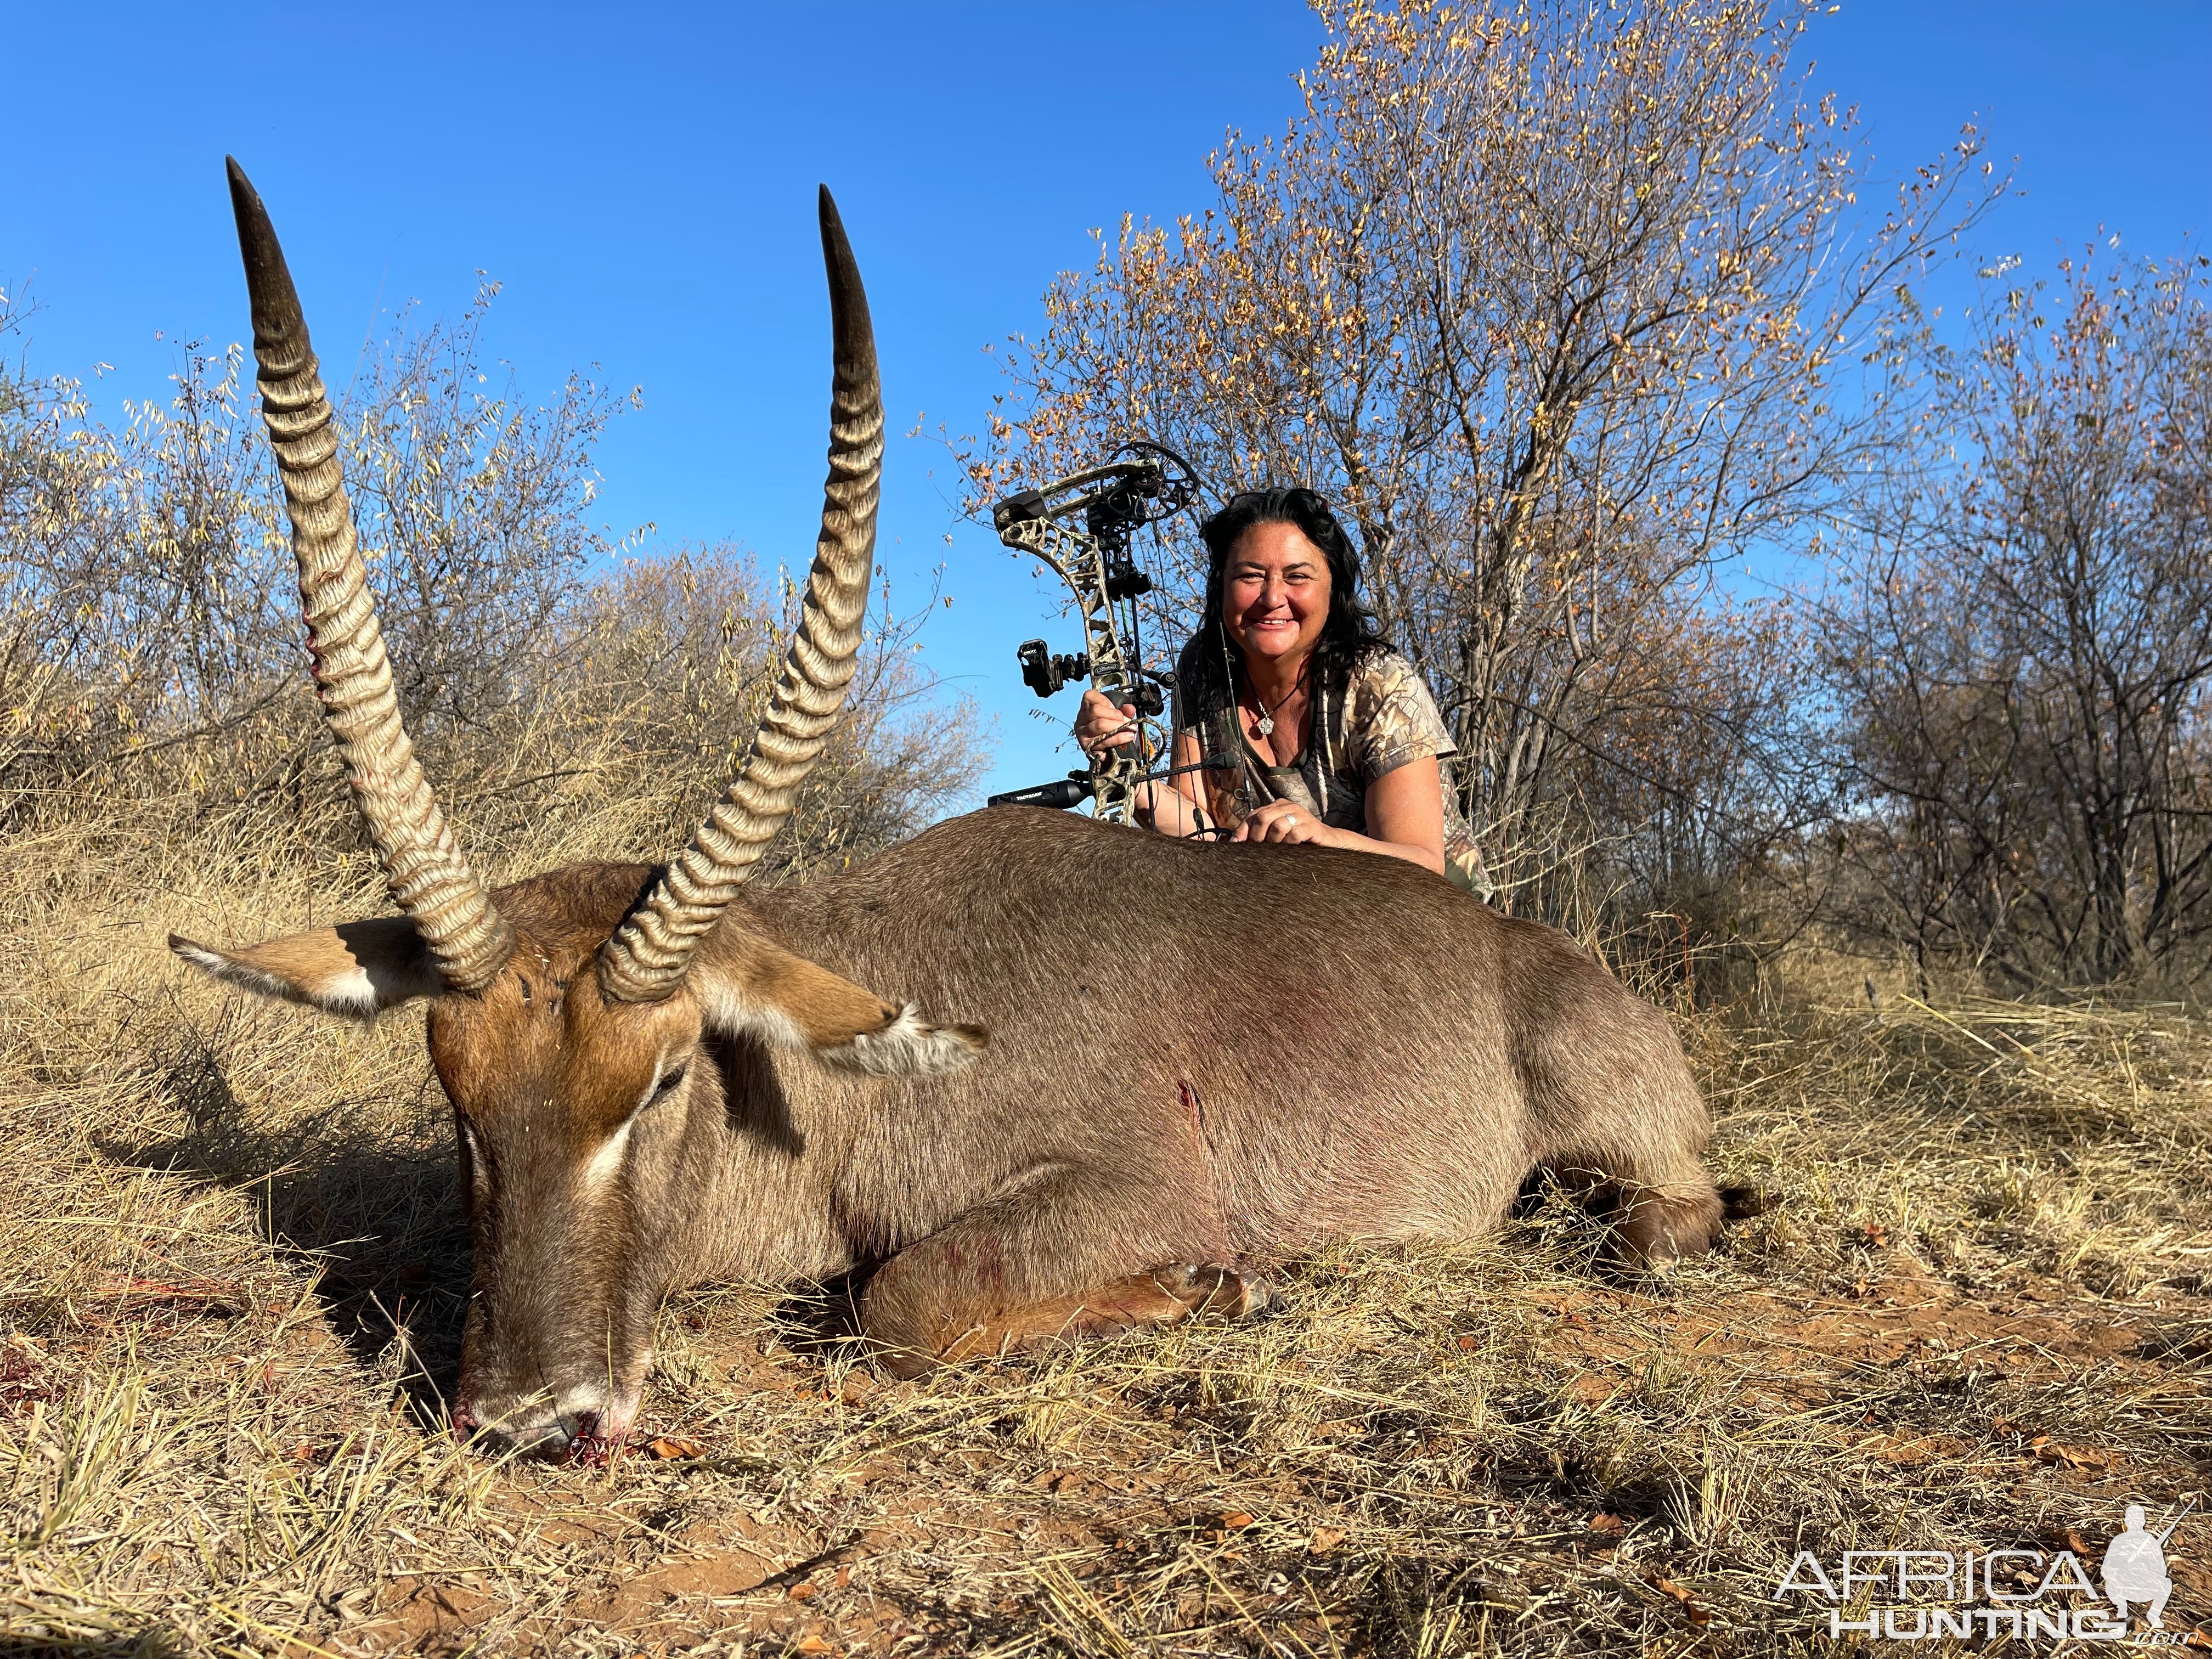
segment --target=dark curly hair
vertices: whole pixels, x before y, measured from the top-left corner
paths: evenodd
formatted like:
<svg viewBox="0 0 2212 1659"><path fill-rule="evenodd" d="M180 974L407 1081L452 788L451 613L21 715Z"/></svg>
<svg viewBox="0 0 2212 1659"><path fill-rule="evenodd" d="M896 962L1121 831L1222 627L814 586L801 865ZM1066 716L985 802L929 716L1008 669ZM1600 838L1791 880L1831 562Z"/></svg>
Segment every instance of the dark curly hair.
<svg viewBox="0 0 2212 1659"><path fill-rule="evenodd" d="M1226 631L1223 613L1225 570L1231 550L1246 532L1257 525L1279 523L1295 526L1322 552L1332 580L1328 611L1310 664L1315 684L1340 697L1355 665L1388 644L1376 617L1358 597L1358 554L1323 496L1305 488L1276 488L1237 494L1202 524L1200 531L1210 554L1202 623L1178 665L1185 694L1202 710L1226 705L1237 696L1231 674L1243 672L1243 650Z"/></svg>

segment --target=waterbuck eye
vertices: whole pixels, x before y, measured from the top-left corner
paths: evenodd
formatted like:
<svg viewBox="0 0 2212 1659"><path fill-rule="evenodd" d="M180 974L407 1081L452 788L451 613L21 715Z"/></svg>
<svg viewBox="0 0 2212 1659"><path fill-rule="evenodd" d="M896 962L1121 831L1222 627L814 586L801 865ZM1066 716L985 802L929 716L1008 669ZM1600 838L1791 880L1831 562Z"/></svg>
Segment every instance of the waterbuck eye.
<svg viewBox="0 0 2212 1659"><path fill-rule="evenodd" d="M653 1091L652 1100L657 1101L667 1096L684 1081L688 1073L688 1063L676 1068L663 1078Z"/></svg>

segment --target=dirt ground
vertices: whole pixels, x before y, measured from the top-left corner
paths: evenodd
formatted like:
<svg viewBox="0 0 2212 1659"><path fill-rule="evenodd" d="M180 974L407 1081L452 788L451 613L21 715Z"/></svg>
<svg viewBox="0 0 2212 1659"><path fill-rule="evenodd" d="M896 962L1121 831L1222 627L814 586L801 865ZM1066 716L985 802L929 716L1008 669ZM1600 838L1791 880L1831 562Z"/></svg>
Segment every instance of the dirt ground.
<svg viewBox="0 0 2212 1659"><path fill-rule="evenodd" d="M670 1304L641 1441L599 1466L492 1463L454 1447L440 1419L467 1279L444 1109L410 1018L366 1031L189 983L157 949L164 928L254 908L234 884L70 904L70 928L11 935L0 1011L0 1135L10 1170L0 1215L0 1653L1136 1655L1766 1654L1829 1650L1826 1601L1774 1592L1802 1551L1835 1569L1845 1550L2074 1551L2091 1572L2131 1501L2160 1528L2210 1484L2212 1032L2181 1009L1915 999L1832 963L1800 962L1729 1009L1677 1010L1717 1121L1717 1170L1766 1199L1714 1255L1658 1281L1607 1275L1579 1218L1551 1197L1479 1250L1331 1254L1290 1273L1284 1311L1252 1326L1201 1325L896 1383L825 1336L819 1309L765 1286L708 1286ZM2199 1505L2168 1540L2174 1632L2212 1615L2212 1518ZM1885 1604L1862 1587L1844 1616Z"/></svg>
<svg viewBox="0 0 2212 1659"><path fill-rule="evenodd" d="M1111 1378L1065 1401L1106 1419L1051 1451L1016 1432L949 1455L919 1455L884 1429L921 1403L915 1386L799 1375L740 1339L697 1349L766 1415L804 1395L855 1443L824 1486L835 1519L718 1513L699 1496L717 1474L715 1453L641 1478L666 1500L627 1523L576 1489L510 1488L499 1505L507 1528L537 1530L549 1577L583 1580L557 1618L513 1628L522 1646L554 1644L580 1620L638 1652L685 1653L751 1638L765 1652L1475 1652L1545 1638L1562 1648L1610 1646L1577 1620L1577 1607L1601 1601L1617 1637L1714 1649L1790 1638L1793 1619L1674 1565L1670 1525L1686 1493L1535 1447L1450 1483L1465 1509L1419 1551L1392 1547L1389 1486L1437 1482L1429 1469L1482 1427L1342 1386L1339 1367L1302 1367L1322 1416L1286 1448L1304 1468L1244 1474L1201 1455L1220 1418L1194 1381L1180 1401ZM2164 1297L2154 1320L2073 1303L2054 1281L2027 1282L2002 1297L1971 1298L1905 1262L1838 1297L1744 1289L1678 1300L1607 1285L1554 1285L1512 1335L1546 1350L1564 1371L1555 1407L1596 1421L1665 1375L1733 1395L1734 1410L1770 1426L1819 1419L1833 1456L1909 1473L1911 1486L2002 1480L2023 1500L2062 1492L2093 1517L2156 1490L2191 1489L2196 1465L2184 1458L2145 1462L2031 1431L1996 1411L1899 1413L1896 1392L1958 1399L2000 1379L2023 1396L2096 1376L2101 1390L2155 1408L2172 1321L2203 1320L2212 1304ZM488 1599L434 1575L398 1582L351 1636L365 1651L467 1651ZM1384 1333L1443 1367L1474 1364L1498 1334L1470 1316L1428 1330ZM2173 1550L2174 1626L2207 1604L2212 1571ZM1386 1503L1371 1529L1343 1511L1352 1486ZM2094 1557L2102 1547L2063 1524L2037 1542ZM956 1602L931 1594L963 1556L975 1589Z"/></svg>

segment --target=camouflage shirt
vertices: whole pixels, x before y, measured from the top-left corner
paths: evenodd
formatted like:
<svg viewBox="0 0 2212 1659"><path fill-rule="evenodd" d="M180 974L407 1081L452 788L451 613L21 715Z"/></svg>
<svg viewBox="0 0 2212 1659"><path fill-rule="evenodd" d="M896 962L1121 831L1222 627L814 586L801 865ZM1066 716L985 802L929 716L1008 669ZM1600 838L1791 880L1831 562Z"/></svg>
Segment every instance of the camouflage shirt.
<svg viewBox="0 0 2212 1659"><path fill-rule="evenodd" d="M1440 764L1446 874L1457 886L1486 899L1494 891L1457 800L1449 761L1457 752L1427 684L1412 662L1394 649L1371 651L1354 667L1342 694L1317 692L1304 747L1291 766L1277 766L1247 739L1234 701L1200 698L1193 671L1194 640L1178 661L1173 714L1176 732L1193 734L1206 763L1200 796L1216 822L1233 827L1266 801L1285 799L1332 826L1370 835L1365 810L1366 790L1378 779L1412 762L1434 756Z"/></svg>

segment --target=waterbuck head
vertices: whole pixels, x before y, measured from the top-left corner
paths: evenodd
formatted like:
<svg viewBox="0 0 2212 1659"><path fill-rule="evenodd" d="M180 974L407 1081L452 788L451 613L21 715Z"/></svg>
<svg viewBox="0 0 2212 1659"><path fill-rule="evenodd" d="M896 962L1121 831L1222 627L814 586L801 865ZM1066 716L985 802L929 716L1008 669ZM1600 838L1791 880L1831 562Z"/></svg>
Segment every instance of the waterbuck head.
<svg viewBox="0 0 2212 1659"><path fill-rule="evenodd" d="M738 1074L718 1060L739 1039L808 1051L827 1065L878 1074L928 1074L965 1062L982 1040L969 1028L941 1028L745 928L724 913L791 806L842 706L858 649L872 568L882 446L881 398L866 298L827 189L819 203L836 338L830 468L819 539L798 628L762 725L726 794L664 872L600 865L555 872L491 895L465 861L416 762L402 722L341 477L337 428L283 253L259 198L234 161L229 182L249 289L263 410L287 493L316 689L399 913L228 951L171 939L187 962L240 988L363 1018L412 999L428 999L431 1059L453 1107L474 1250L474 1283L453 1416L457 1430L538 1450L626 1434L639 1404L657 1302L688 1268L706 1156Z"/></svg>

